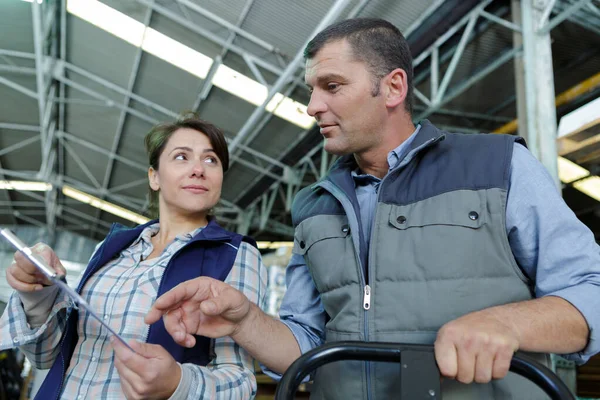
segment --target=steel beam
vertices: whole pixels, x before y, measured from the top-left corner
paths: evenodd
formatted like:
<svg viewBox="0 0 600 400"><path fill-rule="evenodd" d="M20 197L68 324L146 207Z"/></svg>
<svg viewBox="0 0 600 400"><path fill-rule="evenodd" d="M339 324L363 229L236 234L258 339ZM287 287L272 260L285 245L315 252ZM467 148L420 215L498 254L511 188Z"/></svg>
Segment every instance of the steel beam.
<svg viewBox="0 0 600 400"><path fill-rule="evenodd" d="M36 73L36 69L34 68L16 66L8 65L0 65L0 72L2 73L6 73L24 75L35 75Z"/></svg>
<svg viewBox="0 0 600 400"><path fill-rule="evenodd" d="M279 52L276 48L270 44L254 35L240 28L239 24L233 24L220 17L197 4L188 0L177 0L178 3L184 5L190 9L203 16L224 27L228 30L245 39L261 47L267 51L274 53Z"/></svg>
<svg viewBox="0 0 600 400"><path fill-rule="evenodd" d="M40 136L34 136L29 138L28 138L14 144L10 146L4 148L0 150L0 156L3 156L17 150L19 150L27 146L40 140Z"/></svg>
<svg viewBox="0 0 600 400"><path fill-rule="evenodd" d="M118 150L123 132L127 115L126 110L122 109L120 114L112 144L109 158L101 186L103 191L107 190L110 183L115 162L114 156ZM143 53L142 47L138 47L137 49L129 79L127 89L129 93L133 92L139 71L140 66ZM151 22L153 9L148 7L143 23L145 27L149 27ZM127 94L123 104L128 108L131 104L131 96ZM96 211L96 219L100 219L101 210ZM96 228L96 224L92 229L93 232ZM103 195L100 199L104 199ZM152 0L152 4L155 2Z"/></svg>
<svg viewBox="0 0 600 400"><path fill-rule="evenodd" d="M509 29L517 32L521 32L521 28L517 25L506 20L498 17L497 16L483 10L482 10L480 14L483 17Z"/></svg>
<svg viewBox="0 0 600 400"><path fill-rule="evenodd" d="M31 53L18 51L7 49L0 49L0 56L7 56L11 57L22 58L31 60L35 60L35 55Z"/></svg>
<svg viewBox="0 0 600 400"><path fill-rule="evenodd" d="M181 18L181 16L165 7L158 4L151 5L150 0L134 0L139 3L151 7L154 11L175 22L183 26L205 38L225 48L227 41L224 39L190 21ZM243 57L245 55L253 60L259 66L275 74L280 75L282 71L280 67L276 66L261 58L252 54L238 46L232 44L228 46L231 51Z"/></svg>
<svg viewBox="0 0 600 400"><path fill-rule="evenodd" d="M512 49L504 52L490 63L485 66L476 73L460 83L456 84L443 99L441 99L439 103L428 108L417 116L414 120L421 120L434 113L440 108L464 92L493 71L510 60L522 50L519 49Z"/></svg>
<svg viewBox="0 0 600 400"><path fill-rule="evenodd" d="M136 101L141 103L174 119L178 117L179 114L131 92L132 91L128 90L95 75L86 70L68 63L64 63L64 67L68 70L83 76L97 83L122 95L127 96ZM60 66L55 69L54 77L59 81L89 96L101 101L105 102L107 106L116 108L127 112L153 125L159 123L160 121L142 112L121 104L117 103L113 100L83 85L65 77L64 72ZM274 165L278 165L279 161L261 153L260 157ZM251 154L256 154L257 152L241 144L239 147L241 151L245 151ZM232 155L232 160L236 157Z"/></svg>
<svg viewBox="0 0 600 400"><path fill-rule="evenodd" d="M61 131L57 131L57 137L60 138L66 139L73 142L92 150L109 157L113 156L116 160L135 169L142 171L147 172L148 168L147 166L137 162L133 161L121 156L110 153L109 151L97 145L86 140L69 133Z"/></svg>
<svg viewBox="0 0 600 400"><path fill-rule="evenodd" d="M35 92L10 80L1 76L0 77L0 84L4 85L25 95L29 97L37 100L38 98L38 93Z"/></svg>
<svg viewBox="0 0 600 400"><path fill-rule="evenodd" d="M544 35L548 33L555 27L562 22L570 17L579 10L585 6L591 3L592 0L578 0L552 19L546 23L542 18L546 13L544 8L538 17L536 27L540 27L537 30L537 34ZM544 3L547 4L546 10L548 6L552 6L555 4L548 1L541 0L540 3ZM534 26L534 32L536 30Z"/></svg>
<svg viewBox="0 0 600 400"><path fill-rule="evenodd" d="M437 106L442 100L444 96L458 64L459 60L461 59L468 40L471 34L479 16L477 13L473 13L469 19L455 52L445 73L439 88L438 89L435 97L432 102L432 106Z"/></svg>
<svg viewBox="0 0 600 400"><path fill-rule="evenodd" d="M403 35L407 38L414 32L436 11L441 7L446 0L435 0L416 20L412 22L412 23L405 31L404 29Z"/></svg>
<svg viewBox="0 0 600 400"><path fill-rule="evenodd" d="M303 61L303 51L305 46L312 37L322 30L338 17L350 2L350 0L337 0L335 2L317 26L305 43L273 85L269 90L267 97L261 105L255 109L251 115L231 142L229 146L230 152L235 154L237 147L244 142L245 138L252 130L261 117L272 98L287 85L296 71L301 65Z"/></svg>
<svg viewBox="0 0 600 400"><path fill-rule="evenodd" d="M14 224L17 224L17 221L14 215L14 208L16 205L12 200L9 191L5 191L6 196L8 200L7 202L2 202L6 204L4 207L10 212L11 216L12 214ZM5 178L4 174L0 171L0 175L0 180L5 180ZM1 171L2 167L2 164L0 161L0 169Z"/></svg>
<svg viewBox="0 0 600 400"><path fill-rule="evenodd" d="M470 112L440 108L435 111L435 114L446 115L460 117L476 119L487 121L504 123L508 122L513 119L508 117L497 116L491 115L487 113L482 113ZM415 111L425 111L427 107L418 106L413 107Z"/></svg>
<svg viewBox="0 0 600 400"><path fill-rule="evenodd" d="M44 159L46 156L43 151L47 140L47 126L45 125L47 100L46 94L47 90L44 49L45 45L45 38L43 37L42 16L41 5L36 1L31 2L32 14L33 36L34 46L36 77L36 82L38 107L40 130L40 143L42 147L42 165L46 164Z"/></svg>
<svg viewBox="0 0 600 400"><path fill-rule="evenodd" d="M483 0L481 3L467 14L434 42L430 47L423 52L413 60L413 67L420 65L426 58L430 56L432 51L436 48L438 48L441 46L455 34L464 26L469 22L474 15L478 15L490 4L492 0Z"/></svg>
<svg viewBox="0 0 600 400"><path fill-rule="evenodd" d="M29 125L17 123L4 122L0 122L0 129L12 130L23 131L34 132L38 132L38 134L40 129L39 125Z"/></svg>
<svg viewBox="0 0 600 400"><path fill-rule="evenodd" d="M105 190L100 183L95 177L85 163L79 156L76 151L72 149L68 142L64 142L63 144L68 153L78 166L85 175L97 189Z"/></svg>

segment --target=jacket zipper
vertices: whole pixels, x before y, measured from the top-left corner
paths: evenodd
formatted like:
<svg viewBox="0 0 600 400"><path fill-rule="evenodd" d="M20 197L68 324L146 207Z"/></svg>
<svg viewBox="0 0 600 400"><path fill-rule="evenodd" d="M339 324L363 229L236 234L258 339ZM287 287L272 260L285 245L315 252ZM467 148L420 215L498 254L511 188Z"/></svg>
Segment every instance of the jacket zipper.
<svg viewBox="0 0 600 400"><path fill-rule="evenodd" d="M360 295L363 299L363 318L364 322L363 331L365 337L365 341L369 342L368 317L368 311L371 306L371 288L365 278L364 269L360 256L358 252L360 248L360 241L358 249L354 244L355 256L359 266L358 270L361 283L362 290ZM356 220L356 226L361 228L353 208L344 192L340 189L332 181L322 181L319 185L332 194L341 203L344 208L352 212L352 214ZM370 367L370 362L366 361L365 364L365 368L367 391L367 399L370 400L372 397L371 390ZM346 211L347 218L350 218L348 211Z"/></svg>
<svg viewBox="0 0 600 400"><path fill-rule="evenodd" d="M368 317L368 311L371 307L372 288L365 279L362 262L355 245L354 247L359 267L359 275L363 290L362 296L363 300L364 318L364 328L365 341L369 342ZM344 207L349 201L347 195L336 184L329 180L325 180L317 185L329 191L335 198L339 200L342 205L345 209L351 210L356 219L356 215L351 204L347 207ZM444 135L430 139L418 147L409 152L399 163L394 169L398 169L406 165L411 161L415 154L428 147L444 139ZM372 397L370 370L370 362L366 361L365 365L367 381L367 399L370 400ZM368 253L368 277L372 276L371 265L371 247L369 244ZM388 173L381 181L377 198L377 203L379 203L382 186L385 180L390 174ZM360 223L356 220L357 225L360 230ZM371 232L371 240L375 233ZM376 215L377 213L377 204L376 206ZM345 213L349 217L348 212Z"/></svg>

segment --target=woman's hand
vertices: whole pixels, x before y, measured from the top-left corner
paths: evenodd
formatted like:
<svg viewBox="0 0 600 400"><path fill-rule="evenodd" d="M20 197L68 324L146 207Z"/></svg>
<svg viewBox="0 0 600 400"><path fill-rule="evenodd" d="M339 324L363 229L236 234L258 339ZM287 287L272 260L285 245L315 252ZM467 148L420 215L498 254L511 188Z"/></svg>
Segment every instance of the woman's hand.
<svg viewBox="0 0 600 400"><path fill-rule="evenodd" d="M48 279L32 262L19 251L14 254L14 262L6 269L6 277L7 281L12 288L20 292L32 292L41 290L45 286L53 285L53 282ZM58 258L52 249L48 246L42 243L38 243L31 248L33 253L45 260L48 265L52 268L60 275L66 275L66 271Z"/></svg>
<svg viewBox="0 0 600 400"><path fill-rule="evenodd" d="M181 378L181 368L173 358L162 346L132 341L128 344L135 350L135 354L118 340L114 340L111 336L111 341L115 354L114 363L121 379L121 387L128 400L147 399L168 399L174 393L178 386Z"/></svg>

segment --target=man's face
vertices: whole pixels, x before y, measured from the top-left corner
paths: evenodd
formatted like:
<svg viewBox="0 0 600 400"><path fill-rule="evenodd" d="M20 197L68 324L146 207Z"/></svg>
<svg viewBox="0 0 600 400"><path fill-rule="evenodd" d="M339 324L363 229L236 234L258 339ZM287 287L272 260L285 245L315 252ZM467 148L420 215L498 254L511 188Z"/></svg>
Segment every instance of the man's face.
<svg viewBox="0 0 600 400"><path fill-rule="evenodd" d="M365 63L354 59L351 48L348 42L343 40L328 43L311 59L306 62L305 81L312 91L307 113L315 118L325 139L325 150L330 153L341 155L353 153L363 153L375 147L380 141L382 128L388 114L384 99L381 95L373 96L373 78Z"/></svg>

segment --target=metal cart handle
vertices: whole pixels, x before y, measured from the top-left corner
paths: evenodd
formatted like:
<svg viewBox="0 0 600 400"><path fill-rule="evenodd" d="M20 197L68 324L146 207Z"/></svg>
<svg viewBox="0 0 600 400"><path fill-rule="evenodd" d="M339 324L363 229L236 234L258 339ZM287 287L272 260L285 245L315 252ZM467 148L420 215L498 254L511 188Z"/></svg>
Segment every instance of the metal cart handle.
<svg viewBox="0 0 600 400"><path fill-rule="evenodd" d="M400 399L441 399L439 372L435 360L434 349L432 345L422 345L375 342L342 341L325 344L304 354L291 365L283 376L277 387L275 400L286 400L293 399L296 391L305 376L322 365L336 361L347 360L397 362L401 364L400 369L401 388ZM547 367L521 354L515 354L511 362L510 371L525 377L537 385L549 395L552 400L576 400L574 396L562 380Z"/></svg>

